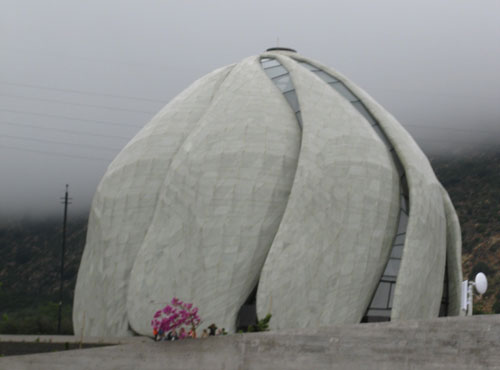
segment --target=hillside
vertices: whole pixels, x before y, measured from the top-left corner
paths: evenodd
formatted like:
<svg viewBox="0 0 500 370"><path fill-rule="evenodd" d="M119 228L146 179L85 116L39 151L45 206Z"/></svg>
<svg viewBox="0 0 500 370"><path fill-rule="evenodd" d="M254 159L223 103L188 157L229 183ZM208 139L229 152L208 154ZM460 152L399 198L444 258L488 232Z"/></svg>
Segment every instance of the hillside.
<svg viewBox="0 0 500 370"><path fill-rule="evenodd" d="M61 219L34 220L29 220L0 224L0 300L0 333L55 333L57 325L57 305L59 294L59 278L61 239ZM463 241L463 265L464 277L472 276L479 271L485 272L489 280L489 288L483 299L475 301L475 311L486 313L500 312L500 152L490 152L467 157L446 158L442 157L430 159L438 177L448 191L455 206L461 222ZM71 316L71 306L78 268L85 241L87 219L83 217L71 217L70 211L64 281L63 332L72 333Z"/></svg>
<svg viewBox="0 0 500 370"><path fill-rule="evenodd" d="M61 248L62 232L62 216L61 220L57 219L19 221L14 223L3 224L0 228L0 333L55 333L57 329L57 316L59 296ZM79 264L85 241L87 220L83 216L69 221L67 228L67 245L65 257L65 264L62 329L64 333L72 333L71 308L75 283Z"/></svg>
<svg viewBox="0 0 500 370"><path fill-rule="evenodd" d="M489 288L482 299L475 301L474 312L495 313L500 313L500 152L490 152L475 155L467 158L445 158L433 159L432 164L436 174L450 195L459 217L461 223L463 244L462 249L462 257L464 278L472 279L478 271L484 272L488 278Z"/></svg>

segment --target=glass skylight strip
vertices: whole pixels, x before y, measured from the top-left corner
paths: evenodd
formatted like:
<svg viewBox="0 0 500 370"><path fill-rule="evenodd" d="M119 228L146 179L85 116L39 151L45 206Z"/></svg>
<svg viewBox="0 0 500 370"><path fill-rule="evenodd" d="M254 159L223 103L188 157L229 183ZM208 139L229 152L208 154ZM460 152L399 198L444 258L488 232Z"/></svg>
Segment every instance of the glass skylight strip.
<svg viewBox="0 0 500 370"><path fill-rule="evenodd" d="M309 69L311 71L318 71L320 70L316 67L308 63L304 62L299 62L299 64L300 64L307 69Z"/></svg>
<svg viewBox="0 0 500 370"><path fill-rule="evenodd" d="M357 101L352 103L354 107L358 110L359 114L360 112L364 118L373 126L377 124L377 122L373 119L372 115L368 112L364 106L360 101Z"/></svg>
<svg viewBox="0 0 500 370"><path fill-rule="evenodd" d="M261 60L261 64L263 68L267 68L280 65L280 64L276 59L266 58L262 58Z"/></svg>
<svg viewBox="0 0 500 370"><path fill-rule="evenodd" d="M359 100L342 82L338 81L336 82L332 82L328 84L331 86L351 103L359 101Z"/></svg>
<svg viewBox="0 0 500 370"><path fill-rule="evenodd" d="M287 69L281 65L277 59L271 58L261 58L260 61L262 67L267 75L280 90L283 94L288 103L295 114L297 120L300 128L302 129L302 120L298 98L291 78Z"/></svg>
<svg viewBox="0 0 500 370"><path fill-rule="evenodd" d="M400 210L398 215L397 230L392 242L391 251L383 273L376 290L365 315L363 321L381 321L390 320L394 290L401 260L408 222L409 208L408 188L404 169L390 141L382 129L373 115L367 110L365 106L353 92L342 82L321 69L306 62L301 61L299 64L318 76L327 83L349 101L366 120L390 152L397 171L400 178Z"/></svg>
<svg viewBox="0 0 500 370"><path fill-rule="evenodd" d="M265 71L269 78L273 79L272 78L280 76L288 75L288 71L281 65L276 65L278 66L274 66L266 68Z"/></svg>

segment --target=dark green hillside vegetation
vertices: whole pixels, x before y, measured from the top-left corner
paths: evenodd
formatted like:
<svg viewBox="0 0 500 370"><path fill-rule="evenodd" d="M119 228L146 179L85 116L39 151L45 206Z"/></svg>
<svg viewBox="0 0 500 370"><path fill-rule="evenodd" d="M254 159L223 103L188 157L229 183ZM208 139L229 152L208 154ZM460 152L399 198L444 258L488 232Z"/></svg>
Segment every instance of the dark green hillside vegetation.
<svg viewBox="0 0 500 370"><path fill-rule="evenodd" d="M432 160L432 164L439 179L447 190L455 207L461 223L463 244L462 253L462 260L464 279L473 279L477 272L484 272L487 276L489 285L488 290L482 298L475 301L474 308L477 313L500 313L500 151L473 155L469 157L452 158L439 158Z"/></svg>
<svg viewBox="0 0 500 370"><path fill-rule="evenodd" d="M28 221L0 225L0 333L55 333L57 328L57 303L59 299L59 279L61 240L61 219L52 219L43 221ZM484 153L466 157L436 158L431 161L438 177L448 191L458 213L462 227L463 247L463 262L464 278L472 277L479 271L486 272L489 282L489 289L482 299L475 301L475 311L485 313L500 313L500 151L496 153ZM71 217L69 219L64 284L64 303L62 327L64 333L72 333L71 314L71 307L78 268L85 241L87 219Z"/></svg>
<svg viewBox="0 0 500 370"><path fill-rule="evenodd" d="M61 244L61 219L51 219L40 221L24 221L0 225L0 333L10 333L14 334L29 333L35 334L42 333L56 333L59 296ZM63 311L61 327L63 333L72 333L71 308L76 277L85 239L87 221L84 217L68 222L64 280Z"/></svg>

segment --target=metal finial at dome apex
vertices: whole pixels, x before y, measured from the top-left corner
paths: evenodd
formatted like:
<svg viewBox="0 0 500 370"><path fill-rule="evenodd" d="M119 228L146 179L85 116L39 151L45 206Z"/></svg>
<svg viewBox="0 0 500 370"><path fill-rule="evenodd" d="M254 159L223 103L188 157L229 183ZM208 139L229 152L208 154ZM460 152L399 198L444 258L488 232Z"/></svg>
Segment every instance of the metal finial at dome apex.
<svg viewBox="0 0 500 370"><path fill-rule="evenodd" d="M285 47L271 47L266 50L267 52L276 51L286 51L296 53L298 52L294 49Z"/></svg>

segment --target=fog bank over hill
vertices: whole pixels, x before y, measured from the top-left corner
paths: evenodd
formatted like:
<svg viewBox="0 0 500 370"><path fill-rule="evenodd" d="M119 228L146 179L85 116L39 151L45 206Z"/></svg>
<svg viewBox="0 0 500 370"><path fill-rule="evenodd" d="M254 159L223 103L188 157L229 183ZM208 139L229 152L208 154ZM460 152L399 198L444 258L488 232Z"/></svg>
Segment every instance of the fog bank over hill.
<svg viewBox="0 0 500 370"><path fill-rule="evenodd" d="M62 220L64 207L60 198L64 197L64 184L57 189L52 189L50 182L37 188L38 192L46 194L42 197L27 193L33 191L28 187L9 190L9 194L13 197L3 204L0 210L0 225L10 223L22 221L35 222L41 220ZM445 138L441 139L435 135L435 143L424 145L422 148L434 166L434 161L438 161L441 165L446 162L454 163L466 160L476 161L480 158L493 158L495 153L500 154L499 138L493 135L486 140L478 137L476 143L458 142L459 137L454 137L448 142ZM70 185L69 195L72 199L68 209L68 216L77 219L88 217L92 199L99 180L97 177L95 183L88 183L85 178L81 184ZM489 181L488 177L483 181ZM468 175L464 172L463 176Z"/></svg>
<svg viewBox="0 0 500 370"><path fill-rule="evenodd" d="M167 103L197 79L217 68L236 62L275 46L287 46L338 71L362 88L396 117L430 156L466 155L500 147L500 75L500 52L496 46L500 37L500 2L493 0L475 2L462 0L422 1L409 4L394 0L371 2L357 0L328 2L321 0L299 3L281 0L242 2L219 0L216 7L212 2L174 0L165 2L147 0L140 2L111 0L78 2L5 0L0 16L2 49L0 87L0 218L45 217L63 214L59 200L64 194L65 183L70 185L71 213L87 213L93 194L109 163L135 134Z"/></svg>
<svg viewBox="0 0 500 370"><path fill-rule="evenodd" d="M44 175L44 169L40 169L40 176L34 183L31 178L33 176L29 167L16 169L16 177L2 179L2 186L0 190L1 207L0 212L0 222L26 220L53 219L62 218L63 212L62 199L64 195L66 182L70 184L69 195L72 199L68 209L70 217L87 217L89 212L92 199L98 184L105 171L106 166L95 169L84 166L73 168L71 164L67 163L66 169L52 173L50 166L46 165L47 175ZM500 130L500 124L499 129L495 130L490 126L485 126L485 129L471 130L466 128L442 129L429 129L425 127L406 127L425 153L431 160L436 159L458 160L477 157L483 154L494 153L500 153L500 134L494 133ZM44 162L48 159L44 157L30 158L31 163L39 160Z"/></svg>

